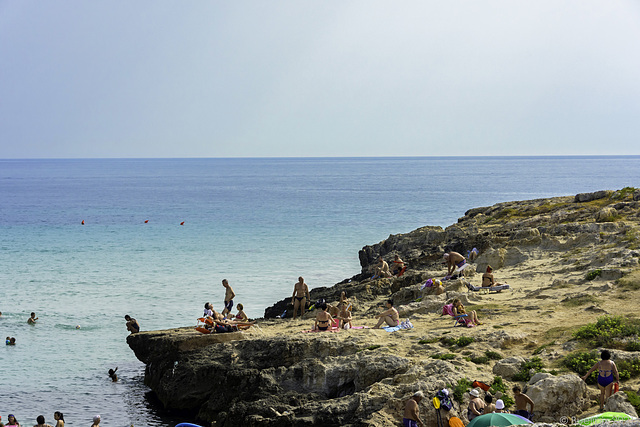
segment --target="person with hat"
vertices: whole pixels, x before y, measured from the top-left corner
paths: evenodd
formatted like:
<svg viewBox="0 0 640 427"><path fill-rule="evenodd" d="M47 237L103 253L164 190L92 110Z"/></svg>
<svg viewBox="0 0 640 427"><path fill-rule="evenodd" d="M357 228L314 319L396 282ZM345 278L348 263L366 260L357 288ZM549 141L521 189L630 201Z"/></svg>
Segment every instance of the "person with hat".
<svg viewBox="0 0 640 427"><path fill-rule="evenodd" d="M100 415L97 415L93 417L93 423L91 427L99 427L99 426L101 419Z"/></svg>
<svg viewBox="0 0 640 427"><path fill-rule="evenodd" d="M403 427L416 427L424 425L420 418L419 413L419 408L418 404L424 397L423 391L416 391L413 395L407 402L405 406L403 417Z"/></svg>
<svg viewBox="0 0 640 427"><path fill-rule="evenodd" d="M7 422L6 426L20 426L20 424L17 420L13 414L8 414L8 424Z"/></svg>
<svg viewBox="0 0 640 427"><path fill-rule="evenodd" d="M505 409L505 405L502 399L497 399L495 405L496 409L495 412L498 413L508 413L509 411Z"/></svg>
<svg viewBox="0 0 640 427"><path fill-rule="evenodd" d="M471 397L468 408L468 413L467 417L469 421L473 420L476 417L483 414L483 412L485 405L484 401L480 397L480 392L476 389L472 389L469 393Z"/></svg>

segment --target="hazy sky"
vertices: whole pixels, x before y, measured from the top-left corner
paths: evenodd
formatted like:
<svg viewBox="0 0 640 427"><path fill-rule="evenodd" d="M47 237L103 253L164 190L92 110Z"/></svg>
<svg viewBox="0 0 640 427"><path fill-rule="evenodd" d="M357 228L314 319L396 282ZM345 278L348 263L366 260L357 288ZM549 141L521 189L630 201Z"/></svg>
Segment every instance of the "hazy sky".
<svg viewBox="0 0 640 427"><path fill-rule="evenodd" d="M378 156L640 154L640 1L426 1L335 1L161 1L58 1L0 0L0 158L303 156Z"/></svg>

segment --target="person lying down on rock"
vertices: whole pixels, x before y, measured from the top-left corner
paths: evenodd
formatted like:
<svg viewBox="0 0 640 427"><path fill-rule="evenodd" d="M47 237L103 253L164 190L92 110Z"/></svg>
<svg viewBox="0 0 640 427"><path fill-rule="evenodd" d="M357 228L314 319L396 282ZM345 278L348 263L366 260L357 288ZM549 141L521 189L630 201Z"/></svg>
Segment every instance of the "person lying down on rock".
<svg viewBox="0 0 640 427"><path fill-rule="evenodd" d="M234 321L227 319L220 313L214 310L209 306L212 314L206 317L205 322L205 327L208 329L212 329L216 332L220 333L237 331L240 326L252 325L256 322L242 322Z"/></svg>

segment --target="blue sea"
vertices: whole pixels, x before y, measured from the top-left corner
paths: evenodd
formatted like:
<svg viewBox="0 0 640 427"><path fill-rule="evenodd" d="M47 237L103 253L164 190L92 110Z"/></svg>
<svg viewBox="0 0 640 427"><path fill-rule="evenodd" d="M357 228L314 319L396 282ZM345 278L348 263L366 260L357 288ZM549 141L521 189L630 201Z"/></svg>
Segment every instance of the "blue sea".
<svg viewBox="0 0 640 427"><path fill-rule="evenodd" d="M0 337L15 336L17 345L0 347L0 415L14 414L23 425L32 425L40 413L52 424L54 411L63 411L68 426L89 425L93 416L100 413L104 426L172 426L184 420L164 412L143 384L144 368L126 344L125 313L137 318L145 330L194 325L207 300L221 310L224 291L220 280L227 278L250 317L262 316L266 307L290 294L299 275L312 287L329 286L360 272L358 252L364 245L377 243L392 234L403 233L425 225L450 226L470 208L506 201L565 195L630 186L640 187L640 156L609 157L352 158L0 160ZM121 381L112 384L107 375L108 369L117 367ZM40 318L34 327L27 324L30 311Z"/></svg>

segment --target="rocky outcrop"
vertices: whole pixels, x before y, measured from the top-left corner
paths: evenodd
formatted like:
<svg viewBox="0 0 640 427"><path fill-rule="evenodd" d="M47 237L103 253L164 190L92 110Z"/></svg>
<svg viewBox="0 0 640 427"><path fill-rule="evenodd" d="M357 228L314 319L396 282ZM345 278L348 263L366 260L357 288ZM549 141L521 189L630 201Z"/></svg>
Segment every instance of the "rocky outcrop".
<svg viewBox="0 0 640 427"><path fill-rule="evenodd" d="M527 389L523 390L535 403L536 420L543 422L555 422L563 417L570 417L591 406L587 397L587 387L584 381L574 373L560 376L549 376L539 377L539 380L534 383L529 385Z"/></svg>
<svg viewBox="0 0 640 427"><path fill-rule="evenodd" d="M217 426L301 426L321 424L329 426L385 426L399 424L405 401L418 389L430 398L441 388L452 390L463 379L491 382L499 375L509 390L524 363L537 353L549 363L580 347L565 324L556 321L556 311L572 311L572 319L616 312L619 303L602 308L604 299L627 299L620 289L630 272L638 270L640 255L640 205L636 190L626 188L617 192L607 191L564 197L504 203L471 209L450 227L424 227L403 235L395 235L359 251L362 272L331 287L311 289L311 299L336 303L344 290L353 305L353 316L372 325L386 298L393 298L402 318L408 318L421 328L391 333L367 329L315 334L280 327L282 320L268 319L291 315L290 297L267 308L259 326L242 333L202 335L189 328L133 334L126 339L138 358L146 364L145 380L166 408L187 412L207 426L214 420ZM594 402L593 390L575 375L556 375L535 373L524 390L535 402L536 421L553 422L565 417L574 418ZM473 268L467 268L465 277L445 281L441 295L420 288L428 278L443 278L442 252L452 250L465 254L474 246L480 253ZM484 272L489 264L500 274L502 268L518 272L522 287L495 297L467 290L467 283L480 280L472 274ZM476 328L453 328L451 317L440 317L442 306L456 298L491 322ZM390 262L397 253L410 267L402 277L371 279L373 266L380 255ZM436 414L428 399L419 406L426 425L436 425ZM630 411L622 397L615 397L608 406ZM612 352L615 361L637 356L616 350ZM454 409L463 413L466 397ZM631 293L637 285L628 280L626 285ZM308 312L303 321L315 316Z"/></svg>

